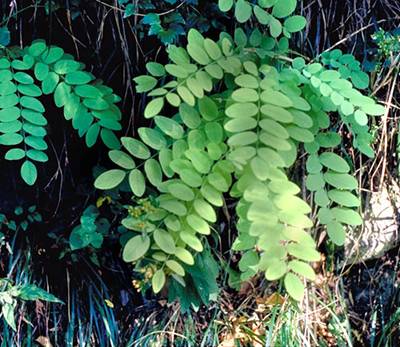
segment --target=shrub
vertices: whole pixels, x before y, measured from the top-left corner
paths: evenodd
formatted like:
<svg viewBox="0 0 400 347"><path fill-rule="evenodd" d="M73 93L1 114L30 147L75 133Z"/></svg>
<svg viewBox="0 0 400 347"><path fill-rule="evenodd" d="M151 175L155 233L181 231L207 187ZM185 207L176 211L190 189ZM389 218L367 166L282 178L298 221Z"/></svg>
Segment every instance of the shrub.
<svg viewBox="0 0 400 347"><path fill-rule="evenodd" d="M124 245L123 259L138 266L151 263L153 291L157 293L163 288L169 276L183 285L185 273L183 265L193 265L193 254L203 250L203 241L218 222L218 210L224 206L224 193L237 200L235 219L238 235L231 249L243 253L239 265L243 282L263 270L268 281L283 279L284 286L291 297L300 301L304 291L304 279L313 280L315 275L309 262L318 261L320 257L309 231L319 223L324 226L332 242L343 246L346 225L359 225L363 222L357 210L361 202L357 194L358 183L351 173L352 163L341 154L345 151L343 140L336 130L342 124L351 136L353 148L372 158L373 151L370 145L373 139L368 127L369 117L383 114L384 108L357 90L368 87L368 78L352 55L335 50L309 62L289 49L289 38L307 25L304 17L294 14L297 2L293 0L259 0L256 4L243 0L219 0L219 7L223 12L233 11L239 26L232 35L221 31L219 41L206 38L194 28L188 32L186 48L169 45L167 50L169 62L165 64L150 62L145 66L149 74L136 77L137 91L151 98L144 110L144 117L152 121L154 126L138 128L139 138L121 137L123 149L111 150L109 156L117 167L101 174L94 183L98 189L114 189L127 180L134 196L138 198L151 194L153 202L138 213L130 213L121 223L135 234ZM298 163L299 153L306 156L307 179L304 185L318 210L316 217L310 216L311 208L306 195L290 176L290 170ZM259 22L255 29L249 22Z"/></svg>

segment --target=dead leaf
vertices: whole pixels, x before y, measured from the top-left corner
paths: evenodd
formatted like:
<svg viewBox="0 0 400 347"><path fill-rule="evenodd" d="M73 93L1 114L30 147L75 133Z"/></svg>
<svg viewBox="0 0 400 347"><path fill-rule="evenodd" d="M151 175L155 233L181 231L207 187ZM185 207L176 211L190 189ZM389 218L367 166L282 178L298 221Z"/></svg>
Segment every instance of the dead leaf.
<svg viewBox="0 0 400 347"><path fill-rule="evenodd" d="M222 342L217 346L219 347L235 347L235 339L232 334L227 334L229 335L224 336L224 338Z"/></svg>
<svg viewBox="0 0 400 347"><path fill-rule="evenodd" d="M43 347L53 347L53 346L50 341L48 337L43 336L39 336L36 340L36 342L42 346Z"/></svg>
<svg viewBox="0 0 400 347"><path fill-rule="evenodd" d="M281 305L283 304L285 300L283 296L276 292L275 292L269 296L265 301L265 305L270 306Z"/></svg>

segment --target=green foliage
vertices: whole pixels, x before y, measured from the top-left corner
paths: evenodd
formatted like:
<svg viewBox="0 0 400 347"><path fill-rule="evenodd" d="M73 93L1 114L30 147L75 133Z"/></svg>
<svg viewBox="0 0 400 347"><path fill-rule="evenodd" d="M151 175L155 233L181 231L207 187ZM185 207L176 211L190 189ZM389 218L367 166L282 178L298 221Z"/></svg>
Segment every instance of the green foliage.
<svg viewBox="0 0 400 347"><path fill-rule="evenodd" d="M215 261L207 246L205 251L196 255L194 263L187 265L183 265L187 274L185 278L185 284L174 278L173 276L168 293L169 301L180 300L181 308L182 312L187 312L191 309L198 310L201 305L209 305L211 301L216 301L219 291L217 280L219 269L218 263Z"/></svg>
<svg viewBox="0 0 400 347"><path fill-rule="evenodd" d="M206 32L212 27L221 26L221 24L212 17L216 16L218 20L221 15L217 10L217 5L213 2L204 2L200 5L203 7L200 11L192 11L193 7L198 8L199 3L198 0L188 0L183 3L177 0L169 0L165 1L155 0L142 0L135 5L125 0L119 0L118 3L124 13L123 17L127 19L136 15L144 13L144 16L140 16L141 20L134 24L138 31L139 38L143 38L146 35L151 36L155 36L165 45L178 42L181 38L185 36L189 28L195 28L202 32Z"/></svg>
<svg viewBox="0 0 400 347"><path fill-rule="evenodd" d="M11 328L16 332L15 314L15 310L17 306L18 300L29 301L33 301L40 300L49 302L60 303L64 303L53 295L42 289L33 284L14 285L6 279L0 279L0 300L1 312L4 319Z"/></svg>
<svg viewBox="0 0 400 347"><path fill-rule="evenodd" d="M318 97L313 100L314 107L311 111L316 110L314 117L319 123L319 127L311 127L316 139L305 146L306 151L309 155L306 166L308 174L306 185L308 189L314 193L314 203L319 206L318 215L319 222L326 226L328 235L335 244L343 246L345 239L345 225L362 225L362 220L355 208L360 207L360 200L351 192L358 188L358 183L350 173L350 166L346 160L331 151L341 143L340 137L336 133L320 131L329 127L330 121L327 112L338 112L342 122L353 136L353 146L369 157L374 157L374 152L370 145L373 138L368 126L368 117L383 114L384 108L376 103L370 98L364 96L352 86L351 81L359 81L352 75L343 74L342 66L338 66L338 70L325 70L321 64L317 63L305 66L303 59L296 59L292 64L303 77L307 78L312 89L312 93ZM345 56L338 53L334 57L339 60ZM352 56L341 63L355 61ZM366 87L369 83L365 85L359 85L360 89ZM334 50L331 54L331 64L333 64L332 54Z"/></svg>
<svg viewBox="0 0 400 347"><path fill-rule="evenodd" d="M35 222L41 222L42 218L41 214L36 210L36 206L34 205L25 209L21 206L17 206L14 211L14 216L10 217L0 212L0 247L4 243L6 236L13 235L20 229L24 231L28 230L29 225Z"/></svg>
<svg viewBox="0 0 400 347"><path fill-rule="evenodd" d="M306 20L303 16L293 15L296 8L297 0L275 0L277 1L260 0L253 2L245 0L239 0L234 2L233 0L219 0L219 7L221 11L226 12L232 9L234 10L234 16L239 23L244 23L254 18L259 24L268 26L271 38L277 38L283 34L285 38L290 38L292 33L295 33L303 30L306 25Z"/></svg>
<svg viewBox="0 0 400 347"><path fill-rule="evenodd" d="M8 46L10 42L10 33L7 27L5 26L1 27L0 28L0 45L3 46Z"/></svg>
<svg viewBox="0 0 400 347"><path fill-rule="evenodd" d="M346 225L360 225L361 219L356 209L361 204L354 192L359 186L350 173L351 163L333 151L342 143L340 135L329 130L332 116L338 113L341 122L353 136L353 145L365 155L373 156L368 117L383 114L384 108L355 89L368 87L364 75L354 57L333 52L322 55L322 63L307 64L303 58L291 59L280 54L288 48L282 42L305 25L305 20L293 14L297 1L259 1L258 5L242 0L234 3L220 0L219 5L224 12L234 7L235 17L239 23L246 23L254 13L260 24L269 26L270 35L263 34L257 28L248 34L239 27L232 36L222 32L218 41L205 38L196 30L189 30L187 48L172 46L168 48L169 63L164 66L155 63L146 65L150 76L136 76L137 90L153 97L144 109L144 117L154 119L154 128L143 127L138 129L139 139L123 138L124 160L112 160L120 167L101 174L94 183L98 189L116 188L127 176L133 194L140 198L146 191L158 192L154 211L139 228L135 218L127 217L122 224L136 234L124 247L124 260L131 262L152 259L155 275L152 287L157 293L166 282L166 274L183 283L184 267L188 260L179 255L182 249L187 254L203 251L203 238L212 233L218 209L224 205L224 193L237 200L236 211L238 236L231 249L243 253L239 265L243 282L262 270L268 280L282 279L288 294L298 301L303 297L304 279L314 280L314 272L307 263L320 260L315 243L308 231L315 223L310 217L311 208L300 194L301 189L287 176L303 146L307 155L307 188L313 195L318 209L318 222L325 226L332 242L343 245ZM137 165L125 156L138 156L132 147L140 148L142 163ZM170 117L163 116L172 107L178 111ZM276 40L282 34L286 37Z"/></svg>
<svg viewBox="0 0 400 347"><path fill-rule="evenodd" d="M325 52L321 54L320 59L323 64L331 67L335 69L340 73L340 77L344 79L350 80L356 88L360 89L364 89L368 88L369 84L369 75L361 70L361 63L355 59L355 57L351 54L345 54L339 49L334 50Z"/></svg>
<svg viewBox="0 0 400 347"><path fill-rule="evenodd" d="M309 231L318 223L323 226L334 244L344 244L346 225L355 226L363 223L357 210L361 203L357 195L358 183L351 175L352 164L346 153L336 126L340 123L351 135L353 147L366 156L373 157L372 136L369 130L369 118L383 113L383 107L356 89L368 89L369 79L355 58L338 50L324 52L316 61L308 64L303 58L292 59L289 55L289 38L307 25L304 17L295 14L297 0L261 0L256 2L221 0L217 3L222 12L232 12L240 27L231 35L223 31L217 41L205 37L196 29L188 31L186 48L170 45L167 50L168 64L150 62L146 64L148 75L135 77L137 90L151 98L144 109L144 117L153 121L152 126L138 128L138 139L121 137L122 149L113 132L121 129L119 122L121 115L114 103L119 100L108 87L104 86L59 47L47 47L43 41L38 41L21 51L6 50L0 61L0 144L14 147L5 154L6 160L22 160L21 175L27 184L33 185L37 178L36 162L47 162L45 138L47 121L43 114L46 110L38 98L43 94L53 94L56 106L64 109L64 115L91 148L100 137L110 149L109 157L116 167L99 175L95 182L96 188L106 190L116 189L127 184L135 198L136 206L127 206L128 216L122 220L123 259L148 270L147 280L158 293L172 277L177 293L189 281L196 254L204 250L204 238L213 233L219 209L224 206L224 198L228 195L237 201L235 218L238 235L231 249L242 254L239 264L240 278L243 282L261 271L270 282L281 279L288 293L296 300L300 300L304 290L304 279L313 280L314 273L308 262L318 261L320 257ZM103 239L97 208L91 206L84 212L80 224L71 232L70 245L72 250L89 246L100 247ZM306 194L300 195L301 189L288 174L304 150L306 157L307 178L305 185L312 196L317 212L314 221ZM172 42L175 34L165 35L159 14L149 13L142 21L165 42ZM120 0L119 5L125 7L125 18L135 13L134 5ZM259 26L251 30L248 24L255 19ZM148 192L153 198L141 200ZM170 23L180 23L175 17Z"/></svg>
<svg viewBox="0 0 400 347"><path fill-rule="evenodd" d="M62 48L54 46L48 47L44 41L38 40L22 50L12 49L5 49L2 53L0 60L0 144L9 148L5 154L5 160L22 161L21 170L21 176L28 185L32 185L36 182L38 174L36 164L49 161L46 152L48 146L45 140L47 133L47 120L44 114L46 109L40 100L41 95L53 95L55 104L58 108L63 108L64 118L72 121L72 125L81 137L85 136L85 140L88 147L92 147L99 138L110 148L116 149L120 147L119 139L113 133L121 129L120 121L121 113L115 104L119 99L110 88L104 85L99 80L95 80L91 73L84 71L84 65L74 60L71 55L64 53Z"/></svg>
<svg viewBox="0 0 400 347"><path fill-rule="evenodd" d="M398 28L390 32L384 30L381 28L371 36L378 49L373 50L375 54L372 61L366 61L365 64L367 68L371 71L376 71L381 68L387 68L396 60L398 55L400 52L400 32Z"/></svg>
<svg viewBox="0 0 400 347"><path fill-rule="evenodd" d="M103 242L103 236L108 232L110 224L106 218L99 218L99 211L95 206L91 205L85 209L80 219L80 224L75 227L72 231L70 235L69 242L71 250L75 250L87 247L89 245L95 248L100 248Z"/></svg>

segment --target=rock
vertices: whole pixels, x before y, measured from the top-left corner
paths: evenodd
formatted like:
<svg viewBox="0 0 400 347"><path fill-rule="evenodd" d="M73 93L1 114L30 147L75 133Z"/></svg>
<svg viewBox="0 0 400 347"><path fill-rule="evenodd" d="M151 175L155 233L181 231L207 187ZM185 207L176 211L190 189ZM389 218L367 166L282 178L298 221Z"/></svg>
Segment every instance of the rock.
<svg viewBox="0 0 400 347"><path fill-rule="evenodd" d="M383 185L379 191L368 194L367 200L364 204L364 226L360 229L348 229L345 245L345 254L346 264L355 263L381 257L385 252L394 247L399 243L399 216L398 212L400 208L400 186L393 181L388 184Z"/></svg>

